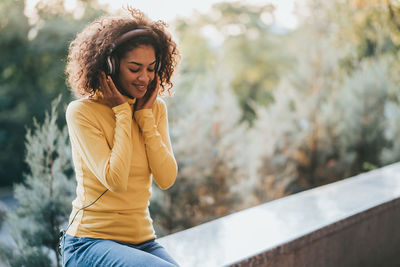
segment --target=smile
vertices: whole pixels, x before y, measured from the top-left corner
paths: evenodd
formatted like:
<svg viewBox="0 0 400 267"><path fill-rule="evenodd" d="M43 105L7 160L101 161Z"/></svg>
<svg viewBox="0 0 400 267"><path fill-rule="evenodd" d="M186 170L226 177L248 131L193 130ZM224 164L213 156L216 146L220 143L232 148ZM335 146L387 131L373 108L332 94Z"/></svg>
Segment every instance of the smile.
<svg viewBox="0 0 400 267"><path fill-rule="evenodd" d="M144 85L133 84L137 89L143 91L147 89L147 87L148 86Z"/></svg>

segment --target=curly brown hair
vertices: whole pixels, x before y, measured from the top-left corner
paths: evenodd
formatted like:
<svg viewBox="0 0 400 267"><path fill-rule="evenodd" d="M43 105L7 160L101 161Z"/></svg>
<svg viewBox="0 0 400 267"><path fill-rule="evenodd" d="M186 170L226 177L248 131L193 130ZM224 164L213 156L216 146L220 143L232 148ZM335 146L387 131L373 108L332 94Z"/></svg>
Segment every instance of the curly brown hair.
<svg viewBox="0 0 400 267"><path fill-rule="evenodd" d="M99 76L101 71L105 71L106 67L106 58L114 41L123 34L129 31L140 28L146 28L151 30L157 38L156 42L146 42L146 37L128 46L131 48L146 44L152 45L158 55L159 63L159 68L157 72L159 79L161 94L167 91L169 94L172 87L171 77L180 59L179 51L176 44L172 39L170 33L166 30L167 24L161 20L157 21L152 21L140 10L128 7L130 16L124 17L118 17L108 16L99 18L90 24L81 32L76 37L70 44L69 49L68 59L66 67L67 81L73 92L78 97L93 96L99 88ZM127 45L123 45L120 52L116 51L115 55L120 59L126 51Z"/></svg>

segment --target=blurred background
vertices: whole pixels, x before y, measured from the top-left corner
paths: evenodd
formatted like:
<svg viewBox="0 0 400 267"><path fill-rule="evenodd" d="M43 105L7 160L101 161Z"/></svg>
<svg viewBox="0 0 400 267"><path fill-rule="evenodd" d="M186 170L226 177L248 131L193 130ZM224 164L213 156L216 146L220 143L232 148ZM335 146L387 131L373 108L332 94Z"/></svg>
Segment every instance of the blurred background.
<svg viewBox="0 0 400 267"><path fill-rule="evenodd" d="M42 188L48 187L47 175L52 183L56 173L62 173L65 197L57 203L63 207L56 223L51 226L57 231L70 211L70 202L74 195L74 179L70 161L68 138L65 134L64 108L73 98L66 84L64 71L69 43L84 26L100 15L126 13L121 7L129 4L144 11L152 18L166 20L183 56L174 84L175 96L165 98L168 105L171 138L179 169L177 181L171 189L163 192L154 187L151 208L152 215L159 236L179 231L258 204L365 172L400 160L400 52L400 2L392 0L210 1L173 1L39 0L0 0L0 179L2 207L2 220L10 214L26 217L34 208L37 191L33 181L42 179ZM63 158L63 167L52 164L56 158ZM23 212L17 210L17 203L25 203ZM36 228L31 225L28 232L34 236ZM53 112L51 102L61 94L61 100L53 103ZM54 241L50 240L47 247L54 248ZM33 220L39 225L44 217ZM45 166L36 171L35 164ZM31 255L39 255L38 249Z"/></svg>

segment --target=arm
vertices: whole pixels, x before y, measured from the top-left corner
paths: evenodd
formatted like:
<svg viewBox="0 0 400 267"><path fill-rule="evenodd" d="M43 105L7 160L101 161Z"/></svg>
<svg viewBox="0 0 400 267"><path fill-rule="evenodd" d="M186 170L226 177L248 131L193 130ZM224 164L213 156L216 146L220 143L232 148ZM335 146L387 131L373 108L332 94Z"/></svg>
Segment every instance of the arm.
<svg viewBox="0 0 400 267"><path fill-rule="evenodd" d="M84 162L90 170L106 188L114 192L122 192L127 190L128 178L131 160L131 135L132 113L128 103L124 103L112 108L115 114L116 121L114 134L113 147L109 146L103 132L93 122L93 111L83 103L75 101L68 106L66 114L67 122L72 146L76 149Z"/></svg>
<svg viewBox="0 0 400 267"><path fill-rule="evenodd" d="M156 124L152 109L143 109L136 111L134 115L143 135L150 168L155 181L161 189L166 189L173 185L177 175L177 164L172 149L168 129L167 111L165 103L161 100L156 102L160 118L157 126Z"/></svg>

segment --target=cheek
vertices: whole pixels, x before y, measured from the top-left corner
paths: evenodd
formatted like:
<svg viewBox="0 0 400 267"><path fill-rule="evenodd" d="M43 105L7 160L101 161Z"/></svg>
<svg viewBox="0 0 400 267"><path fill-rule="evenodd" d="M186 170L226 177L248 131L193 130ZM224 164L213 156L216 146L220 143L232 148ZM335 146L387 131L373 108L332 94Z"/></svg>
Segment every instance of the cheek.
<svg viewBox="0 0 400 267"><path fill-rule="evenodd" d="M131 83L129 82L135 78L134 75L135 77L135 75L129 71L120 71L119 74L119 79L121 83Z"/></svg>
<svg viewBox="0 0 400 267"><path fill-rule="evenodd" d="M150 81L151 79L152 81L155 77L155 73L153 72L149 74Z"/></svg>

